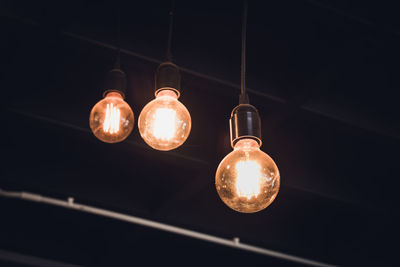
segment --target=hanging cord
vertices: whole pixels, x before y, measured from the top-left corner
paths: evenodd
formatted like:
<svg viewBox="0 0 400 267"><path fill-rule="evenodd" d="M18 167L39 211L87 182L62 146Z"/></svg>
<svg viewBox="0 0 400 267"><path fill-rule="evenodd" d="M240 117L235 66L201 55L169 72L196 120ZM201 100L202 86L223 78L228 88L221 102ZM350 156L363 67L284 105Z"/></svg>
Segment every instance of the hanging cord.
<svg viewBox="0 0 400 267"><path fill-rule="evenodd" d="M172 39L173 27L174 9L175 2L176 1L172 0L171 9L169 13L170 18L169 27L168 41L167 46L166 57L167 61L173 62L172 61L172 56L171 47Z"/></svg>
<svg viewBox="0 0 400 267"><path fill-rule="evenodd" d="M117 10L117 54L115 63L114 68L119 69L120 69L120 60L121 42L121 8L119 4L118 3Z"/></svg>
<svg viewBox="0 0 400 267"><path fill-rule="evenodd" d="M249 99L247 94L246 85L246 37L247 23L247 19L248 1L244 0L244 7L242 21L242 41L241 62L241 93L239 97L239 104L249 104Z"/></svg>

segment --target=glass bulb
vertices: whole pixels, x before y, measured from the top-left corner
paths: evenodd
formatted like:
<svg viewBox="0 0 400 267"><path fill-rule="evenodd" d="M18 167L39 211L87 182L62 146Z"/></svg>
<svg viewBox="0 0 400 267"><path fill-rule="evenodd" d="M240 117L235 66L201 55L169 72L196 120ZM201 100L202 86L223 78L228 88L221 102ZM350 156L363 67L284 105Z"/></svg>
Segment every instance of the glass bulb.
<svg viewBox="0 0 400 267"><path fill-rule="evenodd" d="M139 116L138 122L139 132L146 143L153 148L159 150L166 151L174 149L183 144L190 134L191 126L191 118L189 112L183 104L177 100L177 94L171 90L162 90L157 94L156 98L145 106Z"/></svg>
<svg viewBox="0 0 400 267"><path fill-rule="evenodd" d="M127 138L133 129L134 123L134 115L130 107L123 99L120 93L116 92L111 92L106 95L107 96L96 104L91 111L89 121L90 127L94 135L103 142L110 143L115 143L120 142Z"/></svg>
<svg viewBox="0 0 400 267"><path fill-rule="evenodd" d="M257 212L264 209L273 202L278 193L280 185L280 176L279 171L274 161L265 153L259 149L259 145L254 139L242 139L235 144L233 151L226 156L221 162L218 167L215 180L217 192L224 203L231 208L239 212L248 213Z"/></svg>

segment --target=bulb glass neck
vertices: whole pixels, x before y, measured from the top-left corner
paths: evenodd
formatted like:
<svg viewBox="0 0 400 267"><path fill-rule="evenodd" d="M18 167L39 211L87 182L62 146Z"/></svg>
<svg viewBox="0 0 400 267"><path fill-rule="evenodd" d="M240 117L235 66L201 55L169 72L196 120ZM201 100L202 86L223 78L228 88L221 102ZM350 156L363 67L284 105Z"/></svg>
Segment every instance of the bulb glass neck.
<svg viewBox="0 0 400 267"><path fill-rule="evenodd" d="M247 139L242 139L236 142L236 143L234 146L234 150L259 150L260 146L258 142L256 140L249 138L245 138Z"/></svg>
<svg viewBox="0 0 400 267"><path fill-rule="evenodd" d="M157 92L156 97L156 98L163 97L171 97L175 99L178 99L178 96L176 92L171 88L172 89L163 89Z"/></svg>
<svg viewBox="0 0 400 267"><path fill-rule="evenodd" d="M110 97L114 97L118 98L123 99L122 95L120 93L113 91L108 93L107 93L105 97L105 98Z"/></svg>

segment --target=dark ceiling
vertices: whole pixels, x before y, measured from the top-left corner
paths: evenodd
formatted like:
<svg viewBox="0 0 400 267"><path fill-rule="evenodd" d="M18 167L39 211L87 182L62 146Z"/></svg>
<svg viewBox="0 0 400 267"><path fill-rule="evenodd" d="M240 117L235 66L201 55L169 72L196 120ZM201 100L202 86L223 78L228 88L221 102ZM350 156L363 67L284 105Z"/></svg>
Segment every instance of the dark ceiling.
<svg viewBox="0 0 400 267"><path fill-rule="evenodd" d="M153 98L154 72L159 62L164 60L170 1L154 1L126 2L104 1L100 2L72 1L4 1L1 5L1 55L3 159L0 188L30 191L59 198L74 197L77 201L226 238L239 237L243 242L332 264L359 266L389 264L395 255L392 239L397 226L394 220L398 213L397 191L399 175L400 123L398 111L400 23L397 5L381 1L332 1L316 0L250 1L248 28L248 83L251 103L259 109L263 128L263 150L275 160L281 172L281 189L275 202L264 211L254 214L240 214L229 209L219 199L214 186L215 171L222 158L230 152L228 120L232 108L237 104L240 73L240 36L242 1L176 1L173 53L175 63L182 67L183 90L181 99L192 115L192 132L184 145L173 152L160 152L148 148L138 133L137 124L126 141L113 145L102 143L91 134L88 123L90 109L100 99L105 75L113 65L117 40L117 9L121 10L122 67L129 77L127 100L137 118L143 106ZM260 265L283 266L292 265L279 260L206 243L112 220L51 207L1 198L0 249L69 263L94 266L133 265L142 259L154 265L158 260L178 264Z"/></svg>

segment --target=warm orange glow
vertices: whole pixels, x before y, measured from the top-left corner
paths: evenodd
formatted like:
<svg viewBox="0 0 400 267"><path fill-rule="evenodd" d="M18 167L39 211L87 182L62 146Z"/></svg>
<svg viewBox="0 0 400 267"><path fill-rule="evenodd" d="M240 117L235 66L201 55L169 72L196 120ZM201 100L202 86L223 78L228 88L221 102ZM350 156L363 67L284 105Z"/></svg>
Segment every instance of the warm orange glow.
<svg viewBox="0 0 400 267"><path fill-rule="evenodd" d="M242 139L236 143L234 150L225 157L221 162L217 170L215 180L217 191L221 199L226 205L235 210L240 212L249 213L256 212L264 209L272 203L278 193L280 184L280 177L278 168L272 159L266 154L260 150L257 141L250 139Z"/></svg>
<svg viewBox="0 0 400 267"><path fill-rule="evenodd" d="M189 135L191 127L191 118L189 112L183 104L177 100L177 96L175 92L171 90L162 90L157 94L156 99L148 103L143 109L139 117L139 130L142 137L147 144L155 149L165 151L174 149L183 144Z"/></svg>
<svg viewBox="0 0 400 267"><path fill-rule="evenodd" d="M260 165L255 161L249 161L240 161L236 163L236 173L237 171L236 187L237 195L240 197L246 197L249 199L252 197L256 197L259 195L262 182L262 177L260 169L261 169Z"/></svg>
<svg viewBox="0 0 400 267"><path fill-rule="evenodd" d="M103 100L99 101L92 109L89 122L92 131L97 138L104 142L110 143L114 143L122 141L129 135L133 128L134 120L133 112L127 103L125 102L120 94L116 92L109 92Z"/></svg>
<svg viewBox="0 0 400 267"><path fill-rule="evenodd" d="M119 129L120 114L120 110L114 106L113 107L113 103L109 103L111 104L107 104L106 114L105 119L103 124L103 128L104 132L109 132L110 134L114 134L118 133Z"/></svg>
<svg viewBox="0 0 400 267"><path fill-rule="evenodd" d="M174 137L176 130L175 124L176 116L176 111L172 109L166 108L158 108L155 113L153 131L155 138L163 140L170 140Z"/></svg>

